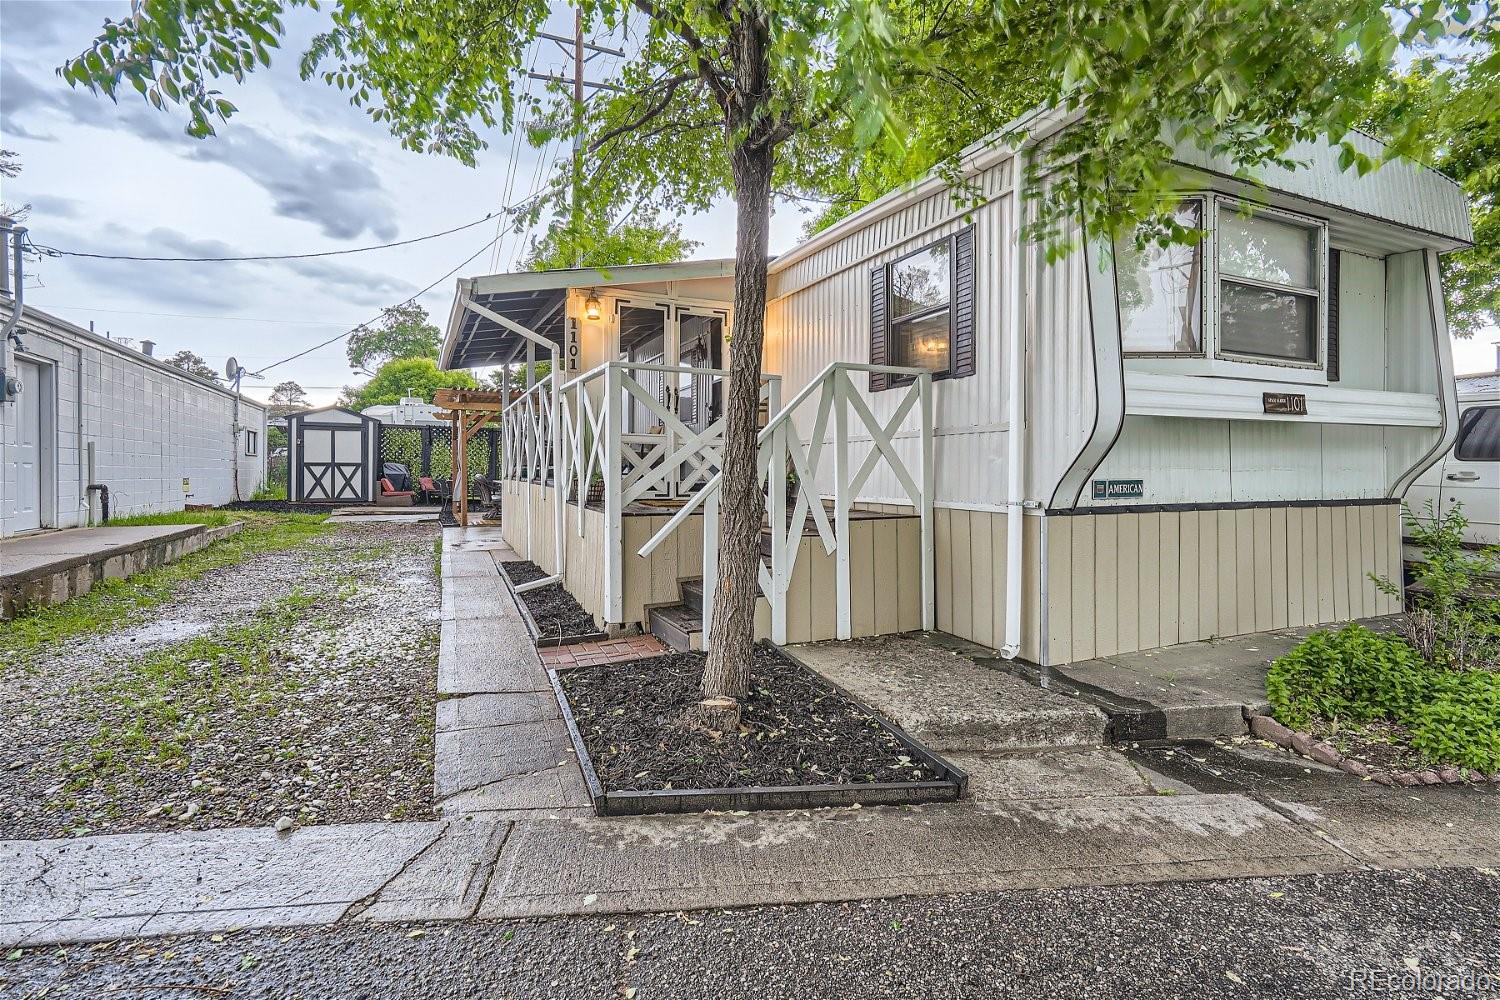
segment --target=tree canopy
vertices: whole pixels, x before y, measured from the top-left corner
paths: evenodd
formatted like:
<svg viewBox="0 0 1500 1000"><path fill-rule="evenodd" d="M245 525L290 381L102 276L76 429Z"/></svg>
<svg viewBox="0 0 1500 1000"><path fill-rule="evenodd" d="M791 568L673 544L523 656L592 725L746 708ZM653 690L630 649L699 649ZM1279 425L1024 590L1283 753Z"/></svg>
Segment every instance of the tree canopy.
<svg viewBox="0 0 1500 1000"><path fill-rule="evenodd" d="M209 381L216 382L220 381L220 373L209 367L203 358L191 350L183 349L168 357L161 359L163 363L179 369L187 373Z"/></svg>
<svg viewBox="0 0 1500 1000"><path fill-rule="evenodd" d="M436 362L429 358L399 358L387 361L381 365L370 380L362 386L346 392L346 405L355 410L362 410L370 406L396 404L405 396L417 396L430 403L439 388L473 389L480 386L468 370L445 371L438 368Z"/></svg>
<svg viewBox="0 0 1500 1000"><path fill-rule="evenodd" d="M698 242L684 238L680 224L674 223L663 225L626 223L615 227L592 229L577 233L565 225L550 226L533 246L526 266L532 270L551 270L578 266L604 268L620 265L681 261L700 246Z"/></svg>
<svg viewBox="0 0 1500 1000"><path fill-rule="evenodd" d="M385 308L380 319L372 325L363 325L350 335L346 347L346 358L354 370L371 375L387 361L402 358L438 358L441 341L441 330L429 321L429 315L423 307L412 301Z"/></svg>

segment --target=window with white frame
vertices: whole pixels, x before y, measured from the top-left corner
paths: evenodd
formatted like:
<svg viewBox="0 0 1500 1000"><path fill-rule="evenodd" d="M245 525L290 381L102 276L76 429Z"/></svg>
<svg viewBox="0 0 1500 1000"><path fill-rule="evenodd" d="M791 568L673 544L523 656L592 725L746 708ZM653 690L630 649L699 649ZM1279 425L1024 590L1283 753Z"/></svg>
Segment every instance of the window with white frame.
<svg viewBox="0 0 1500 1000"><path fill-rule="evenodd" d="M245 454L248 456L254 456L258 454L258 432L251 430L245 430Z"/></svg>
<svg viewBox="0 0 1500 1000"><path fill-rule="evenodd" d="M1152 358L1195 357L1213 362L1287 366L1321 371L1324 365L1324 329L1326 273L1326 228L1319 221L1226 198L1191 198L1184 201L1175 214L1178 225L1201 232L1199 240L1136 249L1133 238L1122 240L1117 248L1120 316L1124 349L1128 356Z"/></svg>

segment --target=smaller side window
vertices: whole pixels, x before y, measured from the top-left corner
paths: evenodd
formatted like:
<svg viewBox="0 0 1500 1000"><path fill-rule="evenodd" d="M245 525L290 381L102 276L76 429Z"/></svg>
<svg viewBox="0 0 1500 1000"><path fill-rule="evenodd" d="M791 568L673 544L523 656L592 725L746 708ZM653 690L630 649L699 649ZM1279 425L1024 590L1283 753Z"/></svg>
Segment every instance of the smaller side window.
<svg viewBox="0 0 1500 1000"><path fill-rule="evenodd" d="M1466 410L1461 417L1454 457L1461 461L1500 461L1500 406L1480 406Z"/></svg>
<svg viewBox="0 0 1500 1000"><path fill-rule="evenodd" d="M246 430L245 435L245 454L248 456L255 456L258 452L258 432Z"/></svg>

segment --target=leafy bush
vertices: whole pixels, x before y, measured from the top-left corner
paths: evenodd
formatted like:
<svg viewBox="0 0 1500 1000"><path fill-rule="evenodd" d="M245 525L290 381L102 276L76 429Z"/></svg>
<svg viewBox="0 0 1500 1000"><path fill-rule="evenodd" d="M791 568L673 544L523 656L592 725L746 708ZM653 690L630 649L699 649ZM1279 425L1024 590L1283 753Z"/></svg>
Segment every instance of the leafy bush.
<svg viewBox="0 0 1500 1000"><path fill-rule="evenodd" d="M1395 717L1425 692L1428 671L1419 654L1405 642L1375 633L1365 627L1352 623L1336 632L1318 631L1271 665L1267 679L1268 693L1277 718L1293 729L1305 729L1314 719L1365 722Z"/></svg>
<svg viewBox="0 0 1500 1000"><path fill-rule="evenodd" d="M1271 665L1266 684L1276 718L1293 729L1307 730L1314 721L1361 724L1384 720L1399 724L1409 732L1411 747L1434 763L1457 765L1488 773L1500 770L1500 673L1484 670L1457 671L1425 661L1417 650L1403 638L1379 635L1355 623L1334 632L1316 632Z"/></svg>
<svg viewBox="0 0 1500 1000"><path fill-rule="evenodd" d="M1422 551L1422 560L1412 566L1414 586L1400 628L1407 641L1430 663L1457 671L1478 668L1500 669L1500 593L1486 575L1495 573L1500 565L1500 548L1471 549L1463 546L1464 531L1468 524L1459 504L1441 514L1429 500L1424 517L1417 517L1408 506L1402 505L1408 534ZM1371 579L1383 592L1402 599L1405 590L1394 582L1372 574Z"/></svg>

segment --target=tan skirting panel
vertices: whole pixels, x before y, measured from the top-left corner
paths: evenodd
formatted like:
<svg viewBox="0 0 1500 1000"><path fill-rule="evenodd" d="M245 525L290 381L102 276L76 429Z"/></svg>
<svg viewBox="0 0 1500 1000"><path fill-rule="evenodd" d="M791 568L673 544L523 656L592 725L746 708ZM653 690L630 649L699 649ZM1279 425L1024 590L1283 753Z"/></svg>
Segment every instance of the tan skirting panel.
<svg viewBox="0 0 1500 1000"><path fill-rule="evenodd" d="M909 516L854 520L851 524L851 627L856 638L921 629L919 519ZM702 576L702 517L693 516L647 558L636 554L646 541L669 521L670 513L623 517L624 551L622 568L623 610L621 625L647 627L650 608L679 603L681 582ZM835 562L815 535L802 537L787 598L789 643L833 639L837 634ZM553 488L538 484L504 481L503 538L523 558L530 559L548 573L556 573L553 537ZM604 623L604 514L598 510L583 510L583 536L578 533L578 506L570 501L565 508L566 588L600 623ZM757 610L757 635L770 637L770 605L761 597Z"/></svg>
<svg viewBox="0 0 1500 1000"><path fill-rule="evenodd" d="M1179 643L1288 627L1333 623L1399 611L1399 601L1378 591L1369 574L1399 582L1401 569L1399 505L1391 504L1336 505L1054 516L1045 518L1048 572L1047 633L1041 663L1058 664Z"/></svg>

